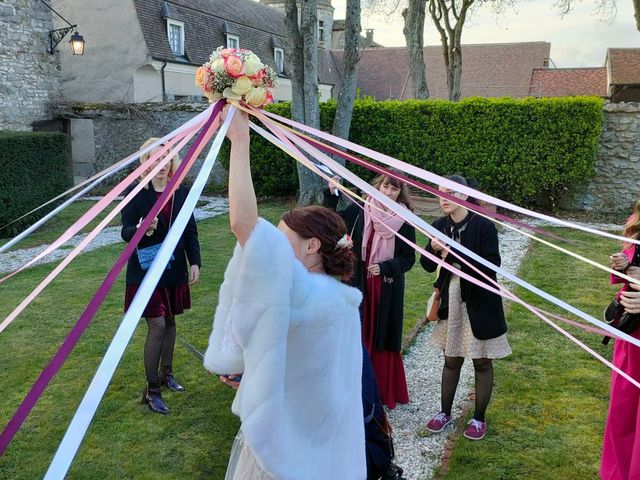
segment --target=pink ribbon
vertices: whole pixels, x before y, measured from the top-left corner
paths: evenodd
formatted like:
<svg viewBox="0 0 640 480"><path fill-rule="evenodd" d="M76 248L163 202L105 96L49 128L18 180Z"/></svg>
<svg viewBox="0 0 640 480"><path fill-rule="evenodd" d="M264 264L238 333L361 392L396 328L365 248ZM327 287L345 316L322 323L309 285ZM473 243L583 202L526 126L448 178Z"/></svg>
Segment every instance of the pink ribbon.
<svg viewBox="0 0 640 480"><path fill-rule="evenodd" d="M111 289L119 274L136 248L138 243L154 219L179 185L201 151L212 136L215 130L214 120L216 120L224 104L222 100L215 104L210 116L182 162L164 190L139 228L121 254L81 316L55 355L42 372L0 435L0 457L2 455L35 404L51 380L59 370Z"/></svg>
<svg viewBox="0 0 640 480"><path fill-rule="evenodd" d="M594 357L625 378L638 388L640 388L640 383L607 360L585 344L547 318L534 307L525 302L496 282L489 278L490 282L497 285L499 289L495 289L487 284L469 275L438 258L396 232L394 232L397 236L432 261L456 275L487 290L520 304ZM307 144L309 148L305 148L305 143L292 134L288 134L276 124L261 117L259 113L255 113L262 121L289 149L289 153L293 152L294 158L327 180L330 178L322 172L311 162L307 160L291 142L292 140L316 159L330 168L373 197L385 203L383 195L333 160ZM403 209L392 202L385 206L397 214L406 218L403 214ZM486 278L488 277L464 259L451 250L454 255ZM350 191L341 186L344 192L353 195ZM407 219L410 224L422 231L420 228ZM457 242L452 242L457 246Z"/></svg>

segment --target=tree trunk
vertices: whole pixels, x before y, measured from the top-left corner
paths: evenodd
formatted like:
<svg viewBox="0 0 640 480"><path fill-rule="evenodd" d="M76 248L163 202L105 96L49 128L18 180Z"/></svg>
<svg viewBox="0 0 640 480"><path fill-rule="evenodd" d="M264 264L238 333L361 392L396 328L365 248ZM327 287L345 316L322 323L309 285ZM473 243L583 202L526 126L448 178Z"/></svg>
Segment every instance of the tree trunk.
<svg viewBox="0 0 640 480"><path fill-rule="evenodd" d="M333 124L332 130L332 134L348 140L357 86L357 65L359 61L359 40L361 29L361 4L360 0L347 0L346 8L345 31L345 41L343 57L343 67L341 87L337 103L336 112ZM341 163L345 164L342 159Z"/></svg>
<svg viewBox="0 0 640 480"><path fill-rule="evenodd" d="M296 0L285 0L285 18L286 38L285 59L286 69L289 75L292 85L292 91L291 114L292 120L303 124L305 120L304 101L304 79L303 62L302 41L299 29L298 20L298 12Z"/></svg>
<svg viewBox="0 0 640 480"><path fill-rule="evenodd" d="M318 60L317 5L317 0L301 0L300 34L302 49L303 83L304 105L304 124L319 129L320 125L318 86L318 72L317 68ZM320 200L322 195L323 183L321 178L298 162L297 168L300 190L298 200L298 206L304 206L316 203Z"/></svg>
<svg viewBox="0 0 640 480"><path fill-rule="evenodd" d="M429 98L429 93L426 78L426 68L424 60L424 28L426 4L427 0L409 0L408 6L402 13L404 21L403 33L405 37L408 50L409 74L412 79L412 87L413 97L417 99L425 99Z"/></svg>
<svg viewBox="0 0 640 480"><path fill-rule="evenodd" d="M633 0L634 10L634 16L636 23L637 30L640 32L640 0Z"/></svg>

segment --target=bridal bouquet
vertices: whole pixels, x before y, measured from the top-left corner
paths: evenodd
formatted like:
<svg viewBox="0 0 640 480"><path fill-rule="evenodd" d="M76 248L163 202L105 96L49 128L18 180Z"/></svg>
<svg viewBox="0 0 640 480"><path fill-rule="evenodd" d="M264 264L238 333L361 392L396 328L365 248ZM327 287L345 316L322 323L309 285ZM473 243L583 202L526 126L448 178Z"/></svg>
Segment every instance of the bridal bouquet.
<svg viewBox="0 0 640 480"><path fill-rule="evenodd" d="M195 82L197 86L203 90L204 94L211 102L223 98L241 100L254 107L261 107L273 101L273 91L276 83L277 75L273 69L260 61L259 57L249 50L218 47L211 55L209 61L196 70Z"/></svg>

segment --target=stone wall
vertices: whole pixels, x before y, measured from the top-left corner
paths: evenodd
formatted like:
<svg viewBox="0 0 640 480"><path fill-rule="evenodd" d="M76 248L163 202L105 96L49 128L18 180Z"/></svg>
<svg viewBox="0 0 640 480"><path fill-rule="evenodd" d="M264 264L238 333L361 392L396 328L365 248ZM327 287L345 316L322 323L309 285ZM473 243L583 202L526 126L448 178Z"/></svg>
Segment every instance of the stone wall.
<svg viewBox="0 0 640 480"><path fill-rule="evenodd" d="M206 103L188 104L166 104L150 103L146 104L74 105L72 109L74 114L93 119L93 137L82 140L79 134L73 136L74 163L78 163L74 168L76 175L89 176L136 151L145 140L152 136L160 137L174 130L207 107ZM634 202L640 198L640 104L605 104L604 122L598 157L596 161L594 178L570 208L601 213L623 211L629 211ZM84 152L95 151L95 160L92 164L87 160L76 160L76 142L87 140ZM225 171L219 165L214 171L213 181L218 182L225 178Z"/></svg>
<svg viewBox="0 0 640 480"><path fill-rule="evenodd" d="M70 109L75 115L93 119L93 137L86 136L83 140L83 149L88 152L93 148L95 160L92 164L82 168L84 175L89 176L105 168L137 151L146 140L151 137L162 137L179 127L208 107L208 103L180 104L172 104L149 103L145 104L75 104L63 110L68 114ZM207 152L206 147L192 171L196 173ZM224 170L214 169L213 177L219 180L224 174ZM79 134L74 139L74 143L80 141ZM187 153L190 142L182 152Z"/></svg>
<svg viewBox="0 0 640 480"><path fill-rule="evenodd" d="M604 121L598 156L596 161L594 178L576 202L575 208L582 210L604 212L630 211L635 201L640 199L640 103L635 103L605 104Z"/></svg>
<svg viewBox="0 0 640 480"><path fill-rule="evenodd" d="M31 123L36 120L40 120L48 116L48 107L58 94L59 64L57 55L51 55L47 51L49 45L48 32L53 28L51 11L38 0L0 0L0 130L13 130L24 131L31 130Z"/></svg>

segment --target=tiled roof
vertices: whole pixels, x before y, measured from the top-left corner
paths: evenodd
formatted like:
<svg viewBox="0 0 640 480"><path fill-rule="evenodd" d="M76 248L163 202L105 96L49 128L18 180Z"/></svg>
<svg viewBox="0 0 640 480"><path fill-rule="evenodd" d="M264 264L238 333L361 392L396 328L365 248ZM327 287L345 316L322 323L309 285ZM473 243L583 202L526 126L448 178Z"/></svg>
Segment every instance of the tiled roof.
<svg viewBox="0 0 640 480"><path fill-rule="evenodd" d="M576 96L583 95L592 95L604 97L608 95L607 80L607 73L605 67L597 67L595 68L582 68L550 69L546 68L538 69L534 69L531 79L531 83L529 91L530 95L540 97Z"/></svg>
<svg viewBox="0 0 640 480"><path fill-rule="evenodd" d="M610 48L607 52L607 59L610 69L610 78L609 83L612 85L619 85L640 84L640 48Z"/></svg>
<svg viewBox="0 0 640 480"><path fill-rule="evenodd" d="M284 14L274 8L260 4L251 0L173 0L166 2L159 0L134 0L138 17L148 49L153 57L170 61L181 62L172 52L168 42L163 14L168 11L179 16L185 25L185 57L189 63L198 65L206 62L213 50L220 46L226 46L225 28L237 32L240 38L240 47L252 50L264 62L275 68L275 61L273 51L274 43L285 44ZM318 62L319 78L322 83L332 83L332 78L325 52L320 49ZM169 7L163 7L163 2Z"/></svg>
<svg viewBox="0 0 640 480"><path fill-rule="evenodd" d="M462 45L463 56L462 79L462 97L476 96L489 97L508 96L519 97L528 96L533 68L545 68L550 52L550 44L546 42L524 42L520 43ZM370 95L378 99L402 99L411 98L411 83L408 77L407 48L366 49L362 54L358 69L358 85L363 95ZM444 61L441 46L428 46L423 49L427 71L427 81L431 98L448 98ZM337 69L342 70L342 51L334 50L332 53Z"/></svg>

